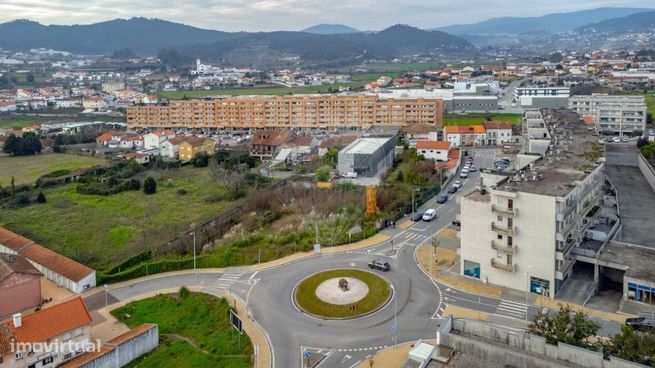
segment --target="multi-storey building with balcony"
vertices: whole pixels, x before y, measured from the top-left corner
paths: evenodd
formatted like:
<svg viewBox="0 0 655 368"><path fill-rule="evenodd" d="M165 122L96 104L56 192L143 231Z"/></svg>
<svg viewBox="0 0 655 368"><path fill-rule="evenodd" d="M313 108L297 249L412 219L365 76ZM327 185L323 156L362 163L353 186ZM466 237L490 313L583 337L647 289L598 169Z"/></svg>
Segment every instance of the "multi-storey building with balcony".
<svg viewBox="0 0 655 368"><path fill-rule="evenodd" d="M591 95L580 95L572 96L569 100L569 107L577 112L580 116L590 116L596 126L596 130L600 133L606 135L640 135L644 133L647 116L647 107L644 96L593 94Z"/></svg>
<svg viewBox="0 0 655 368"><path fill-rule="evenodd" d="M345 95L317 95L267 96L249 96L207 99L172 100L165 104L132 105L127 108L127 122L130 129L201 129L207 131L229 129L344 129L360 129L378 125L429 124L441 129L443 106L443 101L439 98L381 98L376 95L366 94L347 94Z"/></svg>
<svg viewBox="0 0 655 368"><path fill-rule="evenodd" d="M618 221L616 214L602 209L607 190L604 169L603 147L598 142L598 137L570 110L545 110L526 112L524 127L526 145L523 152L513 158L514 164L509 171L483 170L480 188L461 198L461 273L493 284L552 297L556 294L569 276L576 261L575 250L601 246L609 237L609 231L594 231L597 225L598 229L612 228Z"/></svg>

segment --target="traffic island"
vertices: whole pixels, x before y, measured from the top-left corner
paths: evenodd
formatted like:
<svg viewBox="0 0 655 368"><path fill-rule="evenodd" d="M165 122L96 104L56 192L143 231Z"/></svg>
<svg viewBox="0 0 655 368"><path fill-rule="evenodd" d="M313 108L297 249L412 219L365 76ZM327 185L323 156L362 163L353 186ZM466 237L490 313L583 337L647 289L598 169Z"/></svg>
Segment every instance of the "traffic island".
<svg viewBox="0 0 655 368"><path fill-rule="evenodd" d="M382 277L368 271L349 269L334 269L312 274L297 284L293 291L293 299L296 306L304 312L312 316L323 319L348 319L360 317L374 313L388 304L393 295L393 290L389 281Z"/></svg>

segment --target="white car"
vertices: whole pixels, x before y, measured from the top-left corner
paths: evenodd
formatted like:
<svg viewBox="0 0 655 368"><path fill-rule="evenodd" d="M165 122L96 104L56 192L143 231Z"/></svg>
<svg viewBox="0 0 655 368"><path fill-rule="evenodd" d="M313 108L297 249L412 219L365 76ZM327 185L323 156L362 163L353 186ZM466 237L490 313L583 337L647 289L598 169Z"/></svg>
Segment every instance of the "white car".
<svg viewBox="0 0 655 368"><path fill-rule="evenodd" d="M469 170L465 168L465 169L462 170L460 174L460 178L467 178L469 173Z"/></svg>
<svg viewBox="0 0 655 368"><path fill-rule="evenodd" d="M462 181L460 180L456 180L453 185L453 187L457 187L455 188L460 189L462 186Z"/></svg>
<svg viewBox="0 0 655 368"><path fill-rule="evenodd" d="M423 214L422 219L424 221L431 221L436 218L437 213L436 210L437 209L429 209Z"/></svg>
<svg viewBox="0 0 655 368"><path fill-rule="evenodd" d="M477 170L475 166L472 165L468 168L469 172L475 172Z"/></svg>
<svg viewBox="0 0 655 368"><path fill-rule="evenodd" d="M614 143L620 143L621 141L619 137L614 137L613 140Z"/></svg>

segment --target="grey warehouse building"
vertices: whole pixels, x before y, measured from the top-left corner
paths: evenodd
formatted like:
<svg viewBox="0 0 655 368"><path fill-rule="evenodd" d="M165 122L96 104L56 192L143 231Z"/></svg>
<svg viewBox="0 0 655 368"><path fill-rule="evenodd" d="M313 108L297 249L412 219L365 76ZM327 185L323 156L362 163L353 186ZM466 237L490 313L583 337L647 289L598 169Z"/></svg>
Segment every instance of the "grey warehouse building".
<svg viewBox="0 0 655 368"><path fill-rule="evenodd" d="M370 129L359 138L347 146L338 153L338 160L337 169L340 175L347 177L359 176L372 177L389 169L393 164L395 147L398 136L399 127L387 127L380 126Z"/></svg>

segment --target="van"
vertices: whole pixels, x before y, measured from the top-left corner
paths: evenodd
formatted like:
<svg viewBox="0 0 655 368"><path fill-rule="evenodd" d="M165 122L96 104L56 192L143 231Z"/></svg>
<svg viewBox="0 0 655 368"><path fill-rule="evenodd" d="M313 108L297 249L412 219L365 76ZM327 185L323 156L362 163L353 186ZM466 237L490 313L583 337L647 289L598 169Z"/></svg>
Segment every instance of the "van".
<svg viewBox="0 0 655 368"><path fill-rule="evenodd" d="M436 214L436 209L428 209L423 215L422 217L423 221L431 221L436 218L437 212Z"/></svg>

